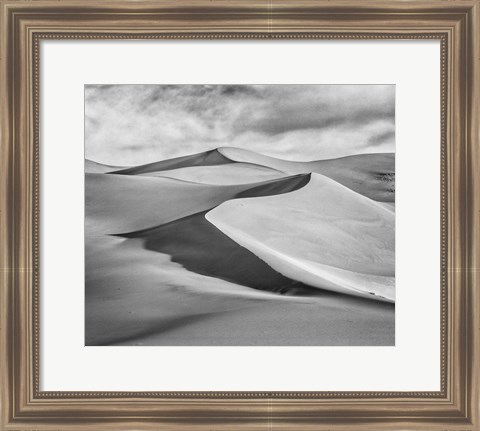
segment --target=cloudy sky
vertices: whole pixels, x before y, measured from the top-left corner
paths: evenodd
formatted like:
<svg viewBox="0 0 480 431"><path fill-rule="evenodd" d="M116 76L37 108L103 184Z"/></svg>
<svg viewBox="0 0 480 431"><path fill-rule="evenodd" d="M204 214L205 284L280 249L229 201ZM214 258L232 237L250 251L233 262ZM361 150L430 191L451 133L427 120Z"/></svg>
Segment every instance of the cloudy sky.
<svg viewBox="0 0 480 431"><path fill-rule="evenodd" d="M395 87L390 85L160 85L86 85L85 90L85 157L101 163L122 166L135 165L199 152L223 146L234 146L289 160L314 160L338 157L352 154L395 151Z"/></svg>

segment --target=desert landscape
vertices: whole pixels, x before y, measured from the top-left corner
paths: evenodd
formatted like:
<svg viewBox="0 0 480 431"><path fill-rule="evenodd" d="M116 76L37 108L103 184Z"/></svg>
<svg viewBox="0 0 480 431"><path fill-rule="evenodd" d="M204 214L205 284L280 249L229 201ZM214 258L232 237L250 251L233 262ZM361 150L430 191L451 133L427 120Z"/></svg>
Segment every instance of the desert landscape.
<svg viewBox="0 0 480 431"><path fill-rule="evenodd" d="M240 84L89 84L85 86L85 346L395 346L395 85Z"/></svg>
<svg viewBox="0 0 480 431"><path fill-rule="evenodd" d="M106 166L86 159L86 345L390 345L394 343L395 268L394 263L394 154L364 154L335 159L306 162L287 161L232 147L223 148L128 168Z"/></svg>

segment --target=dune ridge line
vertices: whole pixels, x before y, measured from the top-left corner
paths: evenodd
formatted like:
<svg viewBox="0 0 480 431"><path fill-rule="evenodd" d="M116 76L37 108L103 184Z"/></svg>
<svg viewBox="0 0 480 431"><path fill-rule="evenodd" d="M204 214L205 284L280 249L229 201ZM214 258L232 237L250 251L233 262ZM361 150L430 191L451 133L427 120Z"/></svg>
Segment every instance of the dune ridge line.
<svg viewBox="0 0 480 431"><path fill-rule="evenodd" d="M307 186L286 195L232 200L225 202L206 214L206 219L239 244L247 248L278 271L288 277L319 288L357 295L394 303L394 273L386 274L387 268L394 268L394 214L380 204L339 184L327 177L313 173ZM345 214L343 221L338 215ZM383 256L379 262L377 256ZM314 262L310 256L315 256Z"/></svg>

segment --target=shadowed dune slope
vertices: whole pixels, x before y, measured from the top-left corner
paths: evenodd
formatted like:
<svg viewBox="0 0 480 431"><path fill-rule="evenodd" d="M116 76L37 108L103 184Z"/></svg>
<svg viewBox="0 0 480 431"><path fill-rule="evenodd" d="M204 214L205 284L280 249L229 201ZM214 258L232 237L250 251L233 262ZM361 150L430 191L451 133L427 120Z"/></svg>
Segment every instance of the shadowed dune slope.
<svg viewBox="0 0 480 431"><path fill-rule="evenodd" d="M394 302L394 277L395 273L394 250L394 213L382 205L353 191L322 175L312 174L309 184L299 190L285 195L261 197L254 199L237 199L226 202L207 213L206 218L220 230L242 246L248 249L285 276L318 288L390 302Z"/></svg>
<svg viewBox="0 0 480 431"><path fill-rule="evenodd" d="M116 166L105 165L88 159L85 159L85 173L106 173L121 169L125 169L124 168Z"/></svg>
<svg viewBox="0 0 480 431"><path fill-rule="evenodd" d="M205 211L160 226L156 228L120 235L129 238L142 238L146 249L155 251L170 255L173 261L179 263L187 269L205 275L220 278L224 280L257 289L275 291L284 293L293 289L297 292L311 289L280 274L247 249L239 245L205 219ZM240 198L270 196L292 192L306 185L310 179L310 175L300 175L289 178L257 186L236 195Z"/></svg>
<svg viewBox="0 0 480 431"><path fill-rule="evenodd" d="M161 161L124 169L118 170L111 173L126 175L137 175L155 172L170 170L186 167L201 166L213 166L233 163L233 161L225 157L218 150L209 151L181 157Z"/></svg>
<svg viewBox="0 0 480 431"><path fill-rule="evenodd" d="M276 180L259 183L247 189L236 194L234 198L236 199L241 198L253 198L271 196L286 194L300 189L305 186L311 181L311 174L302 174L300 175L296 175Z"/></svg>
<svg viewBox="0 0 480 431"><path fill-rule="evenodd" d="M260 186L268 189L279 190L283 193L292 190L291 185L299 183L304 184L308 183L309 175L294 176L261 183L224 186L199 184L172 179L122 175L85 174L86 208L86 234L113 234L136 231L153 227L196 213L208 210L227 200L234 198L243 191Z"/></svg>
<svg viewBox="0 0 480 431"><path fill-rule="evenodd" d="M285 172L290 175L310 172L324 175L363 195L375 200L385 202L395 202L395 155L390 153L362 154L340 158L307 162L300 162L278 159L242 149L229 147L220 147L217 152L234 162L255 164Z"/></svg>
<svg viewBox="0 0 480 431"><path fill-rule="evenodd" d="M218 278L231 282L257 289L275 291L283 293L298 284L274 270L246 248L240 246L205 219L205 211L158 227L151 230L122 235L128 238L142 238L146 249L170 255L173 262L179 263L188 270L204 275Z"/></svg>

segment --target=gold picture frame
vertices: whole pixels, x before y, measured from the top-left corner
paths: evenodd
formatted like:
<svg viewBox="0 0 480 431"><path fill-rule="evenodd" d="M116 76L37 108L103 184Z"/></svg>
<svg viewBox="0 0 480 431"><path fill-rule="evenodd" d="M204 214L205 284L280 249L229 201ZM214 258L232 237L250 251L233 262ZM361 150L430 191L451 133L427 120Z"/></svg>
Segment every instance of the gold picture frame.
<svg viewBox="0 0 480 431"><path fill-rule="evenodd" d="M0 249L1 253L0 354L1 430L107 430L111 429L226 430L358 429L365 430L480 430L480 367L480 292L479 287L480 227L480 6L479 0L315 0L285 1L224 0L151 1L113 0L104 2L71 0L1 0L1 66ZM45 392L40 390L39 319L39 230L39 175L40 59L39 44L46 39L184 39L222 39L255 38L386 40L391 39L433 39L441 41L441 194L441 391L435 392L132 392Z"/></svg>

